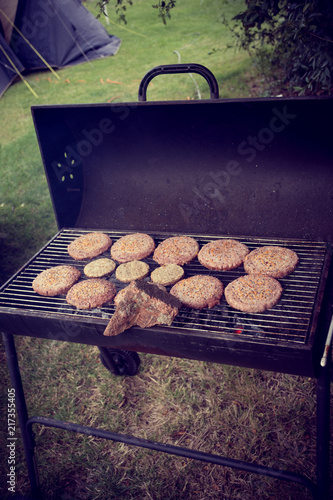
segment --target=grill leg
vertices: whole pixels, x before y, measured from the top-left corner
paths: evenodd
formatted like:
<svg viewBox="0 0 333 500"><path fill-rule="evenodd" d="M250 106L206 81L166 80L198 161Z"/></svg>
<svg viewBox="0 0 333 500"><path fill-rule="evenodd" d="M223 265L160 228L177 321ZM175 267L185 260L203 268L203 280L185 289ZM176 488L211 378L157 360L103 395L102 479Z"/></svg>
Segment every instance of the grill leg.
<svg viewBox="0 0 333 500"><path fill-rule="evenodd" d="M18 362L16 350L13 335L3 333L3 340L5 348L7 363L10 375L12 386L15 390L15 397L16 411L18 416L24 450L31 488L32 498L35 499L41 498L36 464L34 454L34 436L32 431L28 429L26 424L28 419L28 415L24 393Z"/></svg>
<svg viewBox="0 0 333 500"><path fill-rule="evenodd" d="M324 367L320 367L319 376L317 382L317 500L329 500L330 494L330 411L330 368L331 352L329 352L327 365Z"/></svg>

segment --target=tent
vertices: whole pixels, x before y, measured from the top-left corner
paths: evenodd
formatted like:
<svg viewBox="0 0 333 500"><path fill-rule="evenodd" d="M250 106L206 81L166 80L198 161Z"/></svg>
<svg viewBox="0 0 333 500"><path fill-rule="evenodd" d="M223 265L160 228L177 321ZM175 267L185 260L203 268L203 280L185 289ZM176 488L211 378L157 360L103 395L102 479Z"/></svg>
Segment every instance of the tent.
<svg viewBox="0 0 333 500"><path fill-rule="evenodd" d="M100 22L82 5L81 0L0 0L0 97L10 85L23 71L28 71L55 68L60 68L116 54L122 41L115 36L109 35Z"/></svg>

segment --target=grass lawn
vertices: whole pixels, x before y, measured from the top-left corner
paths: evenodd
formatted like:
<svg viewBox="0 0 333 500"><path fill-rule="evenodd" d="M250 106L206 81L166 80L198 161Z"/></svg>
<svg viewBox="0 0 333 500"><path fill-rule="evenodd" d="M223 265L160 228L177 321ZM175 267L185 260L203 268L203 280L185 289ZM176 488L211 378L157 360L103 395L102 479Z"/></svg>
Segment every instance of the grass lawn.
<svg viewBox="0 0 333 500"><path fill-rule="evenodd" d="M312 379L145 354L141 355L141 367L136 377L115 377L101 365L96 347L17 336L16 341L29 412L68 421L241 459L302 473L315 479L315 385ZM20 80L11 86L0 100L2 123L0 134L0 284L8 278L52 236L57 230L29 107L38 104L121 102L136 102L139 83L146 72L156 65L195 62L207 66L217 77L221 98L251 96L251 79L255 72L247 54L237 51L231 34L220 21L222 12L229 19L243 8L244 1L194 0L179 0L170 20L165 27L148 0L137 0L127 11L127 26L118 26L112 16L110 26L101 18L108 31L122 38L122 45L116 56L59 70L60 81L47 71L26 75L39 98L34 97ZM309 499L311 495L302 487L250 474L92 438L36 426L36 454L44 498L69 500L148 499L158 500L201 499ZM209 97L206 81L201 76L174 75L156 77L148 89L148 101L193 99ZM7 434L5 412L2 412L0 498L14 498L7 490L6 438ZM16 463L17 495L29 494L29 483L18 431ZM11 387L2 344L0 349L1 405L7 407L7 388ZM88 2L89 9L97 15L93 2Z"/></svg>

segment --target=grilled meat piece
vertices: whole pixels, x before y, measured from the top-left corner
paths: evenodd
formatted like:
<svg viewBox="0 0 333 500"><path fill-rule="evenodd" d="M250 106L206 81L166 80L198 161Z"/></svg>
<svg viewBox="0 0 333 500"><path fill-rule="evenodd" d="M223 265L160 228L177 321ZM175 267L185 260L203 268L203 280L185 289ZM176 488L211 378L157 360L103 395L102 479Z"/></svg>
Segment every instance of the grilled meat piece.
<svg viewBox="0 0 333 500"><path fill-rule="evenodd" d="M143 281L138 280L133 282L124 289L119 292L120 299L115 298L115 303L117 304L117 308L103 334L110 337L120 333L134 325L144 328L148 328L157 324L171 325L181 306L180 301L168 293L163 287Z"/></svg>

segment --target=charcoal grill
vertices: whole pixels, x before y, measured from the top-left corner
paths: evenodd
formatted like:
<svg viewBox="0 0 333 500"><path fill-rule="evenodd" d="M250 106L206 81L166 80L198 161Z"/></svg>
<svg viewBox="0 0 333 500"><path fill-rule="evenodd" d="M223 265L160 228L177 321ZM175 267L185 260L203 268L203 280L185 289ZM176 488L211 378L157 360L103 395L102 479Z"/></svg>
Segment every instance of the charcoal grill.
<svg viewBox="0 0 333 500"><path fill-rule="evenodd" d="M303 484L319 499L329 497L329 410L330 350L325 367L321 365L332 314L332 247L333 181L331 131L330 123L333 109L332 98L252 99L223 100L218 98L218 85L210 71L199 65L175 65L154 68L141 80L138 103L52 106L35 106L32 112L46 175L59 229L58 233L2 287L0 294L0 324L3 332L10 373L17 393L17 406L33 495L38 497L39 487L33 456L33 424L39 423L223 465ZM16 334L99 346L103 364L114 372L134 374L139 363L137 351L315 377L317 381L317 483L304 476L231 459L41 417L28 417L13 338ZM252 249L265 245L281 245L295 250L301 259L294 273L281 280L283 295L279 303L270 310L260 314L247 314L231 309L224 300L212 309L194 310L183 308L170 327L158 326L147 329L134 327L115 337L104 337L103 332L116 306L111 305L89 311L79 311L66 303L64 296L50 298L36 295L31 288L32 281L42 270L55 265L73 263L82 270L86 262L71 260L66 246L77 237L93 230L103 230L115 241L125 234L140 231L149 233L157 244L167 237L182 234L193 236L202 245L217 238L235 238ZM197 72L207 79L212 99L201 101L146 102L146 92L150 79L158 75L178 72ZM208 273L219 278L225 285L245 273L243 267L221 273L203 268L197 259L185 266L186 276ZM149 256L146 260L152 269L158 265ZM124 286L111 276L118 290Z"/></svg>

